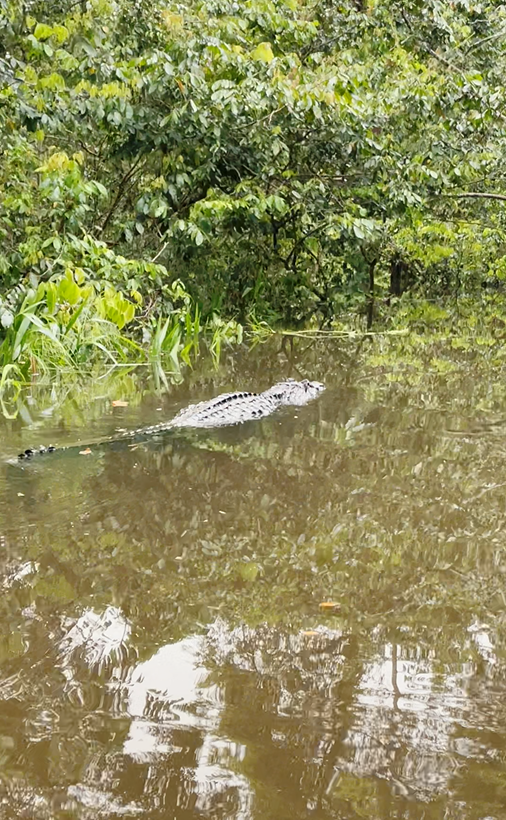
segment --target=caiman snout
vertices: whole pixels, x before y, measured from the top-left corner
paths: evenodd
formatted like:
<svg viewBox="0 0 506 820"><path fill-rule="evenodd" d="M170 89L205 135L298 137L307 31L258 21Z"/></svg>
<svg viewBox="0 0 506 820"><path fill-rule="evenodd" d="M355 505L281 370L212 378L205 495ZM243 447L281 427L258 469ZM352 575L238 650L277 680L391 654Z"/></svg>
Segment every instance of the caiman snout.
<svg viewBox="0 0 506 820"><path fill-rule="evenodd" d="M316 381L310 381L306 379L301 382L304 386L306 392L314 391L316 393L322 392L326 389L324 384Z"/></svg>

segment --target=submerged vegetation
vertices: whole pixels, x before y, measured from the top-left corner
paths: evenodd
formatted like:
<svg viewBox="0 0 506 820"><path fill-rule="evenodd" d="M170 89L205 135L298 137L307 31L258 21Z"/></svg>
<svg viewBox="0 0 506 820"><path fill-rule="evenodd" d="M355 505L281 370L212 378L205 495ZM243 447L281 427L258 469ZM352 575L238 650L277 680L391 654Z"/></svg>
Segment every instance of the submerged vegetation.
<svg viewBox="0 0 506 820"><path fill-rule="evenodd" d="M461 298L492 301L493 328L503 327L500 297L506 272L505 185L506 6L495 2L392 0L246 0L191 0L183 5L173 0L0 0L0 358L4 383L53 366L76 366L98 358L126 362L148 349L151 356L188 357L205 329L217 355L223 342L241 339L241 326L396 328L460 314ZM480 310L469 312L471 329Z"/></svg>

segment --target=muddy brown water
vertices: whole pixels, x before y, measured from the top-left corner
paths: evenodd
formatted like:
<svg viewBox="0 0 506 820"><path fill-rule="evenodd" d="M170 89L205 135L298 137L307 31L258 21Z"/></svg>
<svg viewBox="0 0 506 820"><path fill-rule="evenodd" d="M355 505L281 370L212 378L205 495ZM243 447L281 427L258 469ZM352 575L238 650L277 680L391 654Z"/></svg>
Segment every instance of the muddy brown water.
<svg viewBox="0 0 506 820"><path fill-rule="evenodd" d="M505 381L501 357L488 349L474 354L446 347L415 350L405 341L318 344L305 340L226 353L216 371L203 358L178 386L156 391L149 375L112 373L52 390L36 386L19 400L17 419L5 419L1 435L0 510L0 818L214 818L236 820L395 818L506 818L506 425ZM86 452L85 445L122 428L134 428L170 417L183 405L232 389L263 389L286 376L324 380L328 390L307 408L286 408L270 418L219 431L179 431L146 443ZM24 466L5 461L25 446L83 443L83 455L56 453Z"/></svg>

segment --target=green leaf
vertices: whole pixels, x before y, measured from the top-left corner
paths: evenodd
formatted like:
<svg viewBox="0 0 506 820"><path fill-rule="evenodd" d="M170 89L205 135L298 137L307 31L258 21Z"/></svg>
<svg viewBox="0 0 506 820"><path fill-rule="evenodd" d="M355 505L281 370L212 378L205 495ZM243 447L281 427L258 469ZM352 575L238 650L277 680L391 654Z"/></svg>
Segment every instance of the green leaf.
<svg viewBox="0 0 506 820"><path fill-rule="evenodd" d="M48 312L51 314L53 314L55 310L57 299L57 285L53 282L49 282L45 284L45 294Z"/></svg>
<svg viewBox="0 0 506 820"><path fill-rule="evenodd" d="M79 286L70 278L64 277L66 278L62 278L58 286L58 301L65 302L72 306L75 305L79 301L81 294Z"/></svg>
<svg viewBox="0 0 506 820"><path fill-rule="evenodd" d="M254 60L266 63L270 63L274 58L274 56L270 42L262 42L254 49L250 53L250 55Z"/></svg>
<svg viewBox="0 0 506 820"><path fill-rule="evenodd" d="M53 33L57 40L60 44L66 41L69 36L69 32L67 28L63 25L55 25L53 28Z"/></svg>
<svg viewBox="0 0 506 820"><path fill-rule="evenodd" d="M42 23L37 23L37 24L33 33L36 39L40 41L47 39L53 35L54 31L52 27L46 24Z"/></svg>

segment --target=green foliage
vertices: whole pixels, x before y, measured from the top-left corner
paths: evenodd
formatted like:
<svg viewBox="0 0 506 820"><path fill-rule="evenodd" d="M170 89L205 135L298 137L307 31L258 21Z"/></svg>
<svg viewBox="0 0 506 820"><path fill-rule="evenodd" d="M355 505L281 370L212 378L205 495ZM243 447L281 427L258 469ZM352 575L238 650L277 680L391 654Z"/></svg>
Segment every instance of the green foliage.
<svg viewBox="0 0 506 820"><path fill-rule="evenodd" d="M369 326L384 313L384 304L406 292L433 298L455 293L476 294L484 286L502 286L506 267L504 209L504 126L506 50L504 6L488 0L478 8L466 3L330 0L318 5L277 0L250 0L239 7L230 0L191 0L183 9L175 2L88 0L78 3L9 0L0 6L0 130L2 158L0 165L0 288L6 298L19 284L36 288L72 261L100 291L95 304L97 316L134 335L141 326L158 335L170 313L172 282L180 280L198 308L201 329L215 316L243 321L292 324L340 322L350 309L366 315ZM132 317L132 290L138 293L144 309Z"/></svg>

